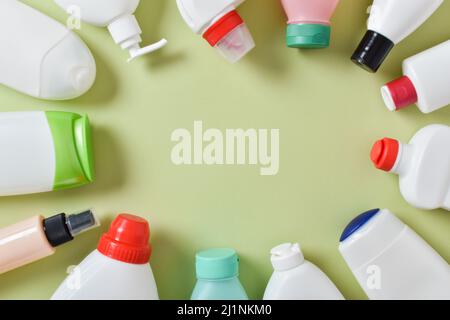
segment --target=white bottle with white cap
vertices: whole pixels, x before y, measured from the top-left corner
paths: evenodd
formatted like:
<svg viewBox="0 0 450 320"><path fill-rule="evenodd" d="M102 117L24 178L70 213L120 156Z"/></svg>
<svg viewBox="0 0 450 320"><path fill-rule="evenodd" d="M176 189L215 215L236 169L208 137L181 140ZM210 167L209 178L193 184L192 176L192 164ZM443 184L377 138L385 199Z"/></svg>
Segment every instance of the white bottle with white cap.
<svg viewBox="0 0 450 320"><path fill-rule="evenodd" d="M166 45L167 41L163 39L156 43L146 47L141 48L140 44L142 41L141 35L142 31L134 14L139 4L140 0L55 0L56 3L70 14L77 12L81 20L93 25L101 27L107 27L116 43L122 47L122 49L129 50L130 56L129 61L146 54L150 53L159 49Z"/></svg>
<svg viewBox="0 0 450 320"><path fill-rule="evenodd" d="M300 247L298 244L285 243L276 247L271 250L271 261L274 268L274 272L269 282L264 295L264 300L343 300L344 298L340 292L332 282L320 269L310 262L305 260Z"/></svg>
<svg viewBox="0 0 450 320"><path fill-rule="evenodd" d="M450 299L450 265L429 245L418 235L388 210L374 209L361 214L348 224L340 239L339 250L362 288L370 299L385 300Z"/></svg>
<svg viewBox="0 0 450 320"><path fill-rule="evenodd" d="M7 86L20 92L37 98L53 100L62 100L75 98L83 94L90 89L94 82L96 75L96 67L94 59L88 48L75 34L58 22L21 2L16 0L1 0L0 5L0 28L1 32L0 51L0 84Z"/></svg>
<svg viewBox="0 0 450 320"><path fill-rule="evenodd" d="M255 45L252 37L245 23L235 9L245 0L177 0L177 4L180 12L183 18L188 25L196 34L200 34L211 46L216 48L227 60L233 63L239 60L255 47Z"/></svg>
<svg viewBox="0 0 450 320"><path fill-rule="evenodd" d="M450 92L449 88L450 76L450 39L434 47L413 56L407 59L403 62L403 76L386 84L381 89L382 96L386 105L390 111L399 110L414 104L424 113L429 113L446 106L450 104Z"/></svg>

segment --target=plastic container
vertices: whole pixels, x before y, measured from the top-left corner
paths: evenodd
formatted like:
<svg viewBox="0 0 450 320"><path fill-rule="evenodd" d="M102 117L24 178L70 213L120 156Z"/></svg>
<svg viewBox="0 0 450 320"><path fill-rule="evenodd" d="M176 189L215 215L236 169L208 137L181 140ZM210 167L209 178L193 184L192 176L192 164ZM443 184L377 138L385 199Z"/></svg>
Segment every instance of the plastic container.
<svg viewBox="0 0 450 320"><path fill-rule="evenodd" d="M447 41L407 59L403 63L403 70L404 76L391 82L381 88L382 97L388 109L391 111L402 109L416 103L421 112L428 113L434 111L450 104L450 91L447 86L450 82L450 40Z"/></svg>
<svg viewBox="0 0 450 320"><path fill-rule="evenodd" d="M0 29L2 33L0 47L0 84L7 86L20 92L37 98L53 100L62 100L75 98L83 94L90 89L94 82L96 75L96 65L91 53L84 43L72 32L58 22L17 0L1 0L0 5Z"/></svg>
<svg viewBox="0 0 450 320"><path fill-rule="evenodd" d="M418 208L431 210L432 209L443 208L450 211L450 127L436 124L427 126L417 132L408 144L404 144L395 139L385 138L376 142L373 147L371 153L371 158L376 168L393 173L398 174L400 183L400 190L404 198L412 205Z"/></svg>
<svg viewBox="0 0 450 320"><path fill-rule="evenodd" d="M281 0L288 18L288 23L286 37L287 46L293 48L324 48L329 47L331 30L330 20L340 0Z"/></svg>
<svg viewBox="0 0 450 320"><path fill-rule="evenodd" d="M337 288L325 274L320 269L310 262L305 260L300 247L298 244L285 243L276 247L271 250L271 260L274 270L264 294L264 300L343 300L344 298Z"/></svg>
<svg viewBox="0 0 450 320"><path fill-rule="evenodd" d="M40 216L36 216L7 227L0 228L0 274L7 272L38 260L42 259L55 253L57 247L72 240L81 233L99 226L98 222L93 211L88 210L77 214L67 215L63 213L47 218Z"/></svg>
<svg viewBox="0 0 450 320"><path fill-rule="evenodd" d="M437 9L443 2L443 0L374 0L370 10L370 15L368 23L368 30L351 58L357 65L370 72L376 72L394 46L400 42L412 33L424 23Z"/></svg>
<svg viewBox="0 0 450 320"><path fill-rule="evenodd" d="M450 299L450 268L447 262L430 246L418 235L388 210L375 209L364 213L355 218L345 229L340 239L339 250L362 288L370 299L383 300L404 300L441 299L446 300Z"/></svg>
<svg viewBox="0 0 450 320"><path fill-rule="evenodd" d="M235 251L231 249L211 249L197 253L196 258L196 268L197 282L192 294L191 300L248 300L248 297L238 278L239 272L239 260Z"/></svg>
<svg viewBox="0 0 450 320"><path fill-rule="evenodd" d="M148 262L151 254L151 247L149 243L150 232L148 222L144 219L130 214L119 214L112 223L108 232L102 236L96 250L86 257L72 272L60 286L52 296L51 300L158 300L157 288L151 268Z"/></svg>
<svg viewBox="0 0 450 320"><path fill-rule="evenodd" d="M140 47L142 31L134 14L139 4L140 0L54 0L58 5L67 11L75 7L81 12L81 19L90 24L100 27L107 27L116 44L118 44L123 49L129 51L130 56L129 61L157 50L163 47L167 44L167 40L163 39L156 43L142 48Z"/></svg>
<svg viewBox="0 0 450 320"><path fill-rule="evenodd" d="M255 45L252 37L245 23L236 10L237 6L243 2L243 0L217 0L213 1L207 0L177 0L177 4L180 12L183 18L188 25L196 34L200 34L211 46L217 49L224 58L233 63L238 61L254 48Z"/></svg>
<svg viewBox="0 0 450 320"><path fill-rule="evenodd" d="M90 127L88 118L74 113L44 111L34 111L32 112L10 112L0 113L0 146L3 154L0 160L0 196L14 195L43 192L63 189L81 186L94 181L94 169Z"/></svg>

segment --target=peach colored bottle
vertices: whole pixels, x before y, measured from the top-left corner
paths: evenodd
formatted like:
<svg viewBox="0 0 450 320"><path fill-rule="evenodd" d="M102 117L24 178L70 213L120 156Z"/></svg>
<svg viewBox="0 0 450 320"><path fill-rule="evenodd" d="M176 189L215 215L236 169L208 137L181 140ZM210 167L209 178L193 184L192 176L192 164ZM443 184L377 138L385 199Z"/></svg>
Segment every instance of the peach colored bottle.
<svg viewBox="0 0 450 320"><path fill-rule="evenodd" d="M329 46L331 29L330 24L330 20L340 0L281 0L287 16L288 20L287 32L286 39L288 47L297 48L324 48Z"/></svg>
<svg viewBox="0 0 450 320"><path fill-rule="evenodd" d="M60 214L46 219L42 216L36 216L7 227L0 229L0 274L4 273L30 263L41 259L51 255L55 252L55 247L72 240L74 236L99 225L92 211L88 210L78 214L70 215Z"/></svg>

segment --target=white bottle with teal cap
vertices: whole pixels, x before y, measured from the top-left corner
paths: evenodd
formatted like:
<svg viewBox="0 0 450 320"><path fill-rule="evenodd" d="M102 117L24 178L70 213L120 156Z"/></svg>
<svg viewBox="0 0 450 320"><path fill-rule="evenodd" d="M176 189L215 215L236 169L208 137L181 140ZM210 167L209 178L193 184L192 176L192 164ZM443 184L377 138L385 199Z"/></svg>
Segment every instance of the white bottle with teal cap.
<svg viewBox="0 0 450 320"><path fill-rule="evenodd" d="M239 280L239 259L235 250L223 248L221 249L211 249L199 252L196 256L196 268L197 282L190 300L248 300L248 296Z"/></svg>
<svg viewBox="0 0 450 320"><path fill-rule="evenodd" d="M0 113L0 149L2 153L0 160L0 196L16 195L43 192L80 186L92 182L94 178L93 159L90 125L87 116L66 112L35 111L31 112L8 112Z"/></svg>

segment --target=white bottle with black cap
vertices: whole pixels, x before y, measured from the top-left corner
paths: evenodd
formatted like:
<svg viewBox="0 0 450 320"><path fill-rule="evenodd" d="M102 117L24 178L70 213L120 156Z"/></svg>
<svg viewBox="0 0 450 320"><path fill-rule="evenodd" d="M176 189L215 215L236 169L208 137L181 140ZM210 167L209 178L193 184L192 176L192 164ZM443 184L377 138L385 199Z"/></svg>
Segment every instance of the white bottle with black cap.
<svg viewBox="0 0 450 320"><path fill-rule="evenodd" d="M274 268L274 272L269 282L264 295L264 300L343 300L344 298L340 292L329 278L316 266L310 262L305 260L300 248L299 244L286 243L276 247L271 250L271 261Z"/></svg>
<svg viewBox="0 0 450 320"><path fill-rule="evenodd" d="M339 250L362 288L370 299L383 300L410 300L441 299L446 300L450 299L450 265L428 244L417 234L388 210L375 209L363 213L350 222L343 232L340 241Z"/></svg>

